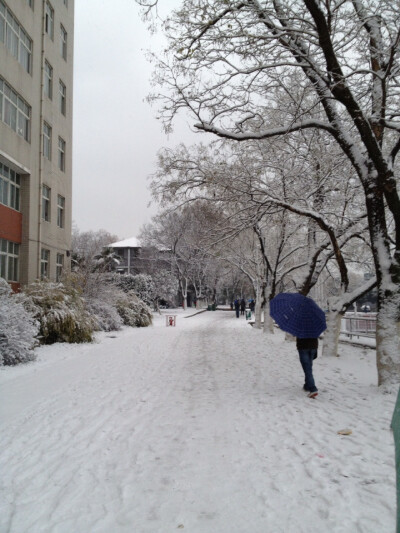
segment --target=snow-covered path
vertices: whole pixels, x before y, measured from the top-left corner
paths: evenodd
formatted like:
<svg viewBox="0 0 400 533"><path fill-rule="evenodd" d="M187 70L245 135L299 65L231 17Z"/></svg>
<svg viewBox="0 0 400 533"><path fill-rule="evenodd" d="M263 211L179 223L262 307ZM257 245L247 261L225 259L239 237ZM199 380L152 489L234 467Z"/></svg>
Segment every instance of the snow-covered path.
<svg viewBox="0 0 400 533"><path fill-rule="evenodd" d="M0 533L167 533L182 530L192 533L370 533L395 531L395 486L394 447L390 424L396 396L377 391L374 350L342 345L340 359L317 358L314 374L321 393L316 400L308 399L302 389L302 373L294 343L285 342L282 332L266 336L229 312L217 311L186 318L178 314L177 328L165 328L164 317L155 317L154 327L99 335L96 345L58 345L38 348L38 362L0 370ZM353 431L348 437L336 433L346 427Z"/></svg>

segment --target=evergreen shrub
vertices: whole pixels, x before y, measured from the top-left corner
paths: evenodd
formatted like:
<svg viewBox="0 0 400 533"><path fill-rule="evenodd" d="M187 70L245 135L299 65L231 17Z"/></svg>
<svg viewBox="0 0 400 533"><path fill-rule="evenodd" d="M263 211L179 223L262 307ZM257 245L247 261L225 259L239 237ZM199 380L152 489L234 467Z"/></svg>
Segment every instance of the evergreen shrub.
<svg viewBox="0 0 400 533"><path fill-rule="evenodd" d="M9 285L3 278L0 278L0 366L7 365L14 365L35 360L36 356L33 350L38 343L37 338L39 327L38 323L19 301Z"/></svg>
<svg viewBox="0 0 400 533"><path fill-rule="evenodd" d="M117 310L123 321L124 325L135 327L146 327L152 325L152 311L147 305L134 294L130 293L131 294L126 294L118 298L116 305Z"/></svg>
<svg viewBox="0 0 400 533"><path fill-rule="evenodd" d="M111 331L120 330L123 325L123 320L115 306L106 301L99 299L91 299L86 300L86 307L94 321L94 329L97 331Z"/></svg>
<svg viewBox="0 0 400 533"><path fill-rule="evenodd" d="M65 286L61 283L56 283L48 281L39 281L30 285L24 290L23 299L24 306L39 322L40 328L39 332L40 336L40 340L42 344L52 344L58 342L79 343L93 341L94 320L86 310L84 300L79 294L77 290L71 286Z"/></svg>

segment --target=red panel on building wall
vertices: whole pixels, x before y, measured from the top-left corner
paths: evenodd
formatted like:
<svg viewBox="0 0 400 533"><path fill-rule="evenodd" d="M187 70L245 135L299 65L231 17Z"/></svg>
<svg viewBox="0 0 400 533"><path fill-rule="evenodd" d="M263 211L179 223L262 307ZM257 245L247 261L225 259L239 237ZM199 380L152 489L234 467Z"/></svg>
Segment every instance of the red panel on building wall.
<svg viewBox="0 0 400 533"><path fill-rule="evenodd" d="M0 205L0 238L17 243L22 243L22 214L1 204Z"/></svg>

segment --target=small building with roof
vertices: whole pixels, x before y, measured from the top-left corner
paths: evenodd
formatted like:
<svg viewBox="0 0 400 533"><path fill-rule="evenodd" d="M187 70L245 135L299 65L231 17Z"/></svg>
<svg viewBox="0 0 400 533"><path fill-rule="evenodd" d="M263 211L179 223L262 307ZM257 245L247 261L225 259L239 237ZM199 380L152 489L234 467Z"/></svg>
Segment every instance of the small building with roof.
<svg viewBox="0 0 400 533"><path fill-rule="evenodd" d="M127 239L110 244L108 247L113 249L121 258L121 262L116 269L116 271L122 274L137 274L139 269L139 262L140 252L142 247L139 240L135 237L132 237Z"/></svg>

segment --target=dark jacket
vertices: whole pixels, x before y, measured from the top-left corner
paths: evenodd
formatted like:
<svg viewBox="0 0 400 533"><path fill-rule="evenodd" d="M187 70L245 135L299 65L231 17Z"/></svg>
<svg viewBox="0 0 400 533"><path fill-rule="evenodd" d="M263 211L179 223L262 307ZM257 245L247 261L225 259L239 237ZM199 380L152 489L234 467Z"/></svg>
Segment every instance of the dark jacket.
<svg viewBox="0 0 400 533"><path fill-rule="evenodd" d="M296 345L298 350L307 349L318 349L318 338L297 338L296 341Z"/></svg>

